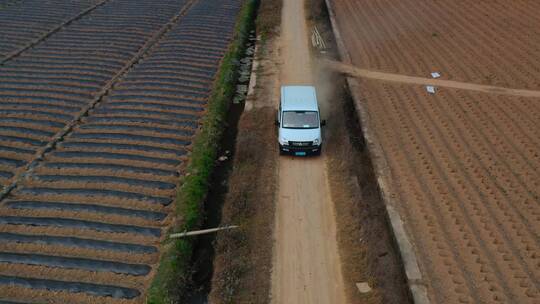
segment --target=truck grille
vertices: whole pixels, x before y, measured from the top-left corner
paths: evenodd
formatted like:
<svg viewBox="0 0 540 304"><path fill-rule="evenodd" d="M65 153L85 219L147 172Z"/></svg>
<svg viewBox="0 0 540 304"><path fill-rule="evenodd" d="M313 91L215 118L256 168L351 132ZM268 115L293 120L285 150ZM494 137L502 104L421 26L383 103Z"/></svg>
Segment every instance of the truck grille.
<svg viewBox="0 0 540 304"><path fill-rule="evenodd" d="M289 141L289 145L291 146L300 147L312 146L313 144L313 142L311 141L300 141L302 142L296 141Z"/></svg>

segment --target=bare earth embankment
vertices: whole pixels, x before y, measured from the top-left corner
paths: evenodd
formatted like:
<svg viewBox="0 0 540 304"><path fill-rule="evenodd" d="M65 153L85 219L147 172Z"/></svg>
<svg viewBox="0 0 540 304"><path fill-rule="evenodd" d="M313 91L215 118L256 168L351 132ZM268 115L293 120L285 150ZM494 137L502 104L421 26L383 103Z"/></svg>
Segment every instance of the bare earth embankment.
<svg viewBox="0 0 540 304"><path fill-rule="evenodd" d="M514 96L495 91L479 92L465 88L438 87L436 94L429 94L422 85L358 77L359 104L369 120L363 121L380 147L381 155L388 164L388 176L383 177L411 238L430 300L434 303L539 303L540 208L539 202L540 182L540 98L534 97ZM408 76L429 77L431 72L441 72L441 79L479 85L487 85L512 89L537 91L540 87L539 78L540 18L536 13L540 8L540 3L533 1L397 1L389 0L371 1L334 0L333 4L339 28L353 65L360 69Z"/></svg>

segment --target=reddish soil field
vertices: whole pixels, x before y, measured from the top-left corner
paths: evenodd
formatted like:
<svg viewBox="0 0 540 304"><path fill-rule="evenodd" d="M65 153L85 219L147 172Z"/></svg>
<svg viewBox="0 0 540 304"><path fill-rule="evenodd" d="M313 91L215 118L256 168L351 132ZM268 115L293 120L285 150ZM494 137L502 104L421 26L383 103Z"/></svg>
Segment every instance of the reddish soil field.
<svg viewBox="0 0 540 304"><path fill-rule="evenodd" d="M359 103L370 119L362 123L372 132L384 158L389 166L386 180L413 243L430 299L434 303L539 303L540 194L540 99L492 94L438 87L436 94L428 94L423 86L359 79ZM540 90L540 61L538 55L540 48L539 1L509 1L333 0L339 29L353 64L359 68L413 76L429 77L430 72L440 72L443 79L519 89Z"/></svg>

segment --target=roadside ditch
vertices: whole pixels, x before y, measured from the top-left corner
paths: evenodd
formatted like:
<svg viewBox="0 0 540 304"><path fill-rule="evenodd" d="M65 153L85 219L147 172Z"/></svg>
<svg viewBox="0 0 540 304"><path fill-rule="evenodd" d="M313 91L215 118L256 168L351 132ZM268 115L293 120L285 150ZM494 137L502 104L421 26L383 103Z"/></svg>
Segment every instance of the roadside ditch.
<svg viewBox="0 0 540 304"><path fill-rule="evenodd" d="M256 37L253 28L247 40L243 57L239 61L239 70L236 88L236 93L229 108L225 124L226 128L223 133L217 158L209 183L209 191L204 203L204 221L200 229L214 228L220 226L228 226L228 223L222 222L222 208L228 189L228 180L233 167L232 159L235 155L235 147L239 121L245 106L244 101L247 95L247 90L250 79ZM213 273L213 265L215 253L214 247L216 238L215 232L199 236L195 241L193 257L191 261L192 269L192 276L185 297L187 304L201 304L208 303L208 295L211 289L211 281ZM220 233L230 233L226 231Z"/></svg>
<svg viewBox="0 0 540 304"><path fill-rule="evenodd" d="M233 152L236 126L244 105L238 95L245 94L241 89L238 93L238 86L247 81L240 71L248 67L242 67L241 61L245 65L249 63L246 54L254 40L250 35L254 26L254 20L259 0L246 0L238 16L235 32L235 37L221 64L214 86L207 113L200 131L194 142L190 161L182 178L177 195L176 213L178 218L169 233L197 230L217 226L221 221L220 211L222 204L220 200L227 187L222 181L226 181L230 168L227 161L220 157ZM159 304L185 302L190 303L207 303L207 294L210 288L210 280L212 273L213 249L214 234L198 237L188 237L165 241L159 267L147 295L146 303Z"/></svg>

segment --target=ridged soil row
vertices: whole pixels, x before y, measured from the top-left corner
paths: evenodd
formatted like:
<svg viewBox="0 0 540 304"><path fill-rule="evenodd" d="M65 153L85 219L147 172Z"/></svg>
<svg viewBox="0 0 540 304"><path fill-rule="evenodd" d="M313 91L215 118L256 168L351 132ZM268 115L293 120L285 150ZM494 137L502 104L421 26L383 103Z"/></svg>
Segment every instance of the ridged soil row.
<svg viewBox="0 0 540 304"><path fill-rule="evenodd" d="M531 203L538 193L525 190L526 184L510 193L508 184L520 185L519 172L504 163L491 146L494 134L481 134L484 129L476 127L465 128L475 122L475 118L464 117L469 110L461 108L466 102L448 94L451 103L445 98L429 100L421 89L410 89L396 86L371 84L364 86L364 92L377 91L377 95L366 94L366 103L377 124L376 128L390 163L401 199L405 204L402 209L411 225L429 278L432 295L437 301L455 296L464 302L473 301L534 303L538 296L538 274L535 268L537 263L535 253L539 248L537 233L539 225L538 216L538 206ZM446 288L451 282L466 285ZM422 231L429 231L433 237L422 236ZM444 265L451 265L450 270L439 269ZM462 274L456 278L456 270L462 268ZM469 289L475 285L479 292ZM450 252L436 252L434 248L442 250ZM526 206L531 213L522 211ZM442 262L436 263L437 258L443 258ZM446 244L439 244L441 238Z"/></svg>
<svg viewBox="0 0 540 304"><path fill-rule="evenodd" d="M9 56L25 48L31 44L41 39L49 33L65 23L75 18L85 11L90 10L100 4L103 0L96 0L72 1L68 2L59 0L49 1L16 1L6 0L0 2L0 38L0 64Z"/></svg>
<svg viewBox="0 0 540 304"><path fill-rule="evenodd" d="M36 152L43 148L67 125L79 116L102 92L103 88L108 86L115 76L126 67L149 38L181 10L186 0L167 0L156 2L117 0L111 0L20 55L0 67L0 186L6 186L21 169L35 157ZM29 21L31 17L24 15L11 17Z"/></svg>
<svg viewBox="0 0 540 304"><path fill-rule="evenodd" d="M146 56L118 81L107 95L45 158L4 202L0 212L0 237L9 241L0 246L0 262L8 263L0 272L0 292L13 300L49 299L58 304L75 300L84 303L141 303L158 261L158 245L173 219L168 215L174 208L177 180L189 158L190 146L204 116L216 71L231 39L241 1L223 1L201 0L196 2ZM33 278L64 282L66 287L59 289L50 283L46 288L36 285L2 285L1 275L26 279ZM84 287L77 290L68 287L75 283ZM38 254L29 260L25 254Z"/></svg>
<svg viewBox="0 0 540 304"><path fill-rule="evenodd" d="M501 109L490 106L491 100L482 100L482 96L477 96L473 99L466 95L460 96L462 92L449 92L449 94L441 95L441 102L431 105L431 109L440 109L441 113L434 114L434 118L450 124L453 134L464 141L462 147L471 154L466 157L472 157L478 161L474 173L487 179L498 195L502 195L501 199L494 201L503 211L507 209L512 210L512 217L520 220L511 227L518 225L526 229L530 235L538 237L538 232L534 230L540 223L535 215L535 210L531 203L538 199L538 177L535 171L539 164L538 157L534 157L533 151L517 151L518 144L513 144L506 135L498 129L502 126L515 130L517 125L501 119ZM515 137L523 143L526 148L535 144L522 137ZM453 106L449 106L449 100L461 100ZM509 202L509 204L500 204L501 200ZM492 115L498 119L489 121ZM514 222L512 218L508 218L509 224ZM491 192L488 187L484 192ZM518 132L513 133L524 134Z"/></svg>
<svg viewBox="0 0 540 304"><path fill-rule="evenodd" d="M520 4L507 5L505 1L479 1L466 5L459 1L446 1L440 4L429 1L363 1L361 5L357 1L337 1L336 9L345 37L361 37L361 43L355 39L346 43L356 45L355 51L351 53L358 65L365 68L419 76L428 76L430 71L441 71L443 78L512 87L534 89L538 88L535 75L540 71L540 61L534 54L538 53L539 44L538 39L532 39L540 24L540 19L537 15L529 13L538 5L535 1L520 1ZM391 63L384 57L374 54L397 52L397 65ZM403 62L410 62L411 66L406 68L399 65ZM356 24L351 29L351 23ZM362 36L354 34L361 32Z"/></svg>
<svg viewBox="0 0 540 304"><path fill-rule="evenodd" d="M387 56L388 59L391 65L410 70L420 66L426 68L423 70L429 71L428 66L423 62L419 62L415 65L413 60L408 60L404 62L399 61L400 52L394 49L390 51L392 56ZM515 136L504 138L509 142L512 149L517 149L517 153L522 155L520 151L521 146L525 150L532 151L530 144L535 144L535 139L529 137L524 142L523 140L516 144L512 144L512 138L522 138L523 136L527 136L526 132L521 132L525 129L519 129L519 126L516 126L519 134L512 134ZM530 124L534 121L534 117L528 117L521 117L517 120L518 124L525 123L530 128L526 129L534 135L538 132ZM407 48L418 44L421 41L404 44L408 47ZM430 50L430 55L436 55L440 52L436 49ZM519 107L513 106L508 109L508 111L514 111L519 110ZM506 115L506 109L496 113L500 115ZM510 101L509 102L507 97L505 104L513 105L515 102ZM527 161L528 157L535 157L530 153L525 157L525 161ZM505 130L516 130L516 128L502 128ZM479 94L475 98L486 98ZM494 103L493 106L500 107L498 103ZM486 100L486 101L479 104L486 104L490 102ZM442 53L441 56L446 56L446 53ZM408 52L402 55L407 56ZM529 108L534 105L529 104ZM513 98L512 100L517 100L517 98ZM528 115L526 111L524 116ZM495 147L500 147L499 145L495 145ZM465 73L470 75L470 72ZM495 129L498 126L494 125ZM534 115L534 111L531 113Z"/></svg>
<svg viewBox="0 0 540 304"><path fill-rule="evenodd" d="M539 197L540 181L540 143L537 122L540 117L539 99L504 96L440 88L435 95L428 95L423 88L361 80L359 93L370 117L370 128L374 131L389 164L393 195L413 240L430 298L435 303L536 303L540 296L538 262L540 219ZM539 30L540 18L532 12L540 5L534 1L476 1L472 3L449 1L438 3L427 1L356 1L336 0L335 5L338 23L354 64L358 67L426 77L433 71L442 72L442 78L520 88L538 89L537 76L540 63L536 55L540 42L534 34Z"/></svg>
<svg viewBox="0 0 540 304"><path fill-rule="evenodd" d="M416 240L415 245L418 254L425 254L419 257L424 274L424 280L430 283L429 287L436 291L429 295L438 303L443 302L443 299L451 303L479 302L476 294L472 289L472 280L469 267L454 244L454 240L449 228L452 222L459 220L455 217L445 218L445 209L440 208L448 206L446 198L437 198L437 193L430 188L426 181L418 179L420 162L425 162L420 151L420 146L416 145L411 152L404 151L403 146L405 142L415 139L409 134L398 134L394 128L397 128L395 115L386 115L380 118L376 117L376 104L372 106L370 100L388 100L393 97L385 95L382 90L376 90L377 86L373 83L363 83L366 110L373 116L373 129L381 143L392 176L396 178L397 172L406 172L410 174L399 176L392 190L395 201L400 202L416 201L415 204L398 206L402 215L411 223L408 229L414 236L421 232L423 237ZM427 252L431 253L430 259L424 258ZM445 294L439 293L444 289L451 291ZM412 153L418 155L419 159L415 160ZM440 272L440 276L433 275ZM444 277L445 281L440 277Z"/></svg>

